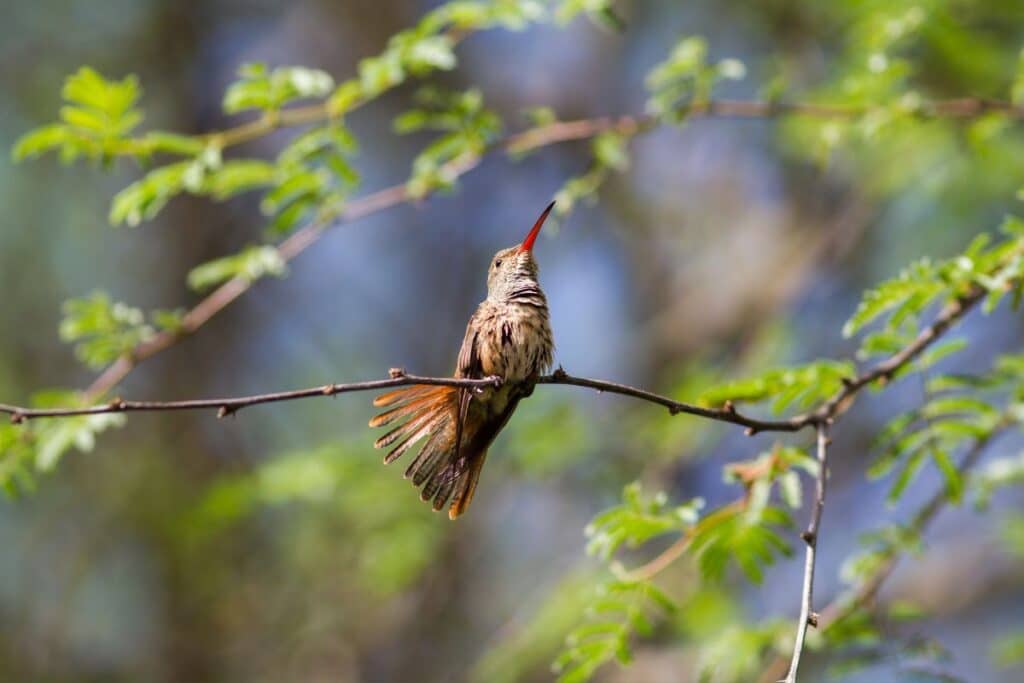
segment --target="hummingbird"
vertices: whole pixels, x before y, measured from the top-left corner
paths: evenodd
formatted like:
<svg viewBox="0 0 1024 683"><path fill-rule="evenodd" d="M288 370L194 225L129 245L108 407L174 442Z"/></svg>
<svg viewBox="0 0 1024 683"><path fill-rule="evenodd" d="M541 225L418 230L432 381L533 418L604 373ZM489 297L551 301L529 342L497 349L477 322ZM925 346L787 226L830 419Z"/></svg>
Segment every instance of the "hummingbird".
<svg viewBox="0 0 1024 683"><path fill-rule="evenodd" d="M521 244L498 251L490 262L487 278L487 296L469 319L453 376L457 378L501 377L501 386L474 389L458 387L414 385L386 393L374 399L374 406L388 409L370 420L371 428L401 423L375 441L375 448L394 446L384 458L385 465L394 461L421 441L425 442L403 475L419 488L421 500L430 501L437 512L451 499L448 515L453 521L466 511L472 499L491 443L505 426L521 400L531 394L539 377L551 367L554 347L546 298L538 282L538 268L533 255L534 243L555 203L551 202L541 214Z"/></svg>

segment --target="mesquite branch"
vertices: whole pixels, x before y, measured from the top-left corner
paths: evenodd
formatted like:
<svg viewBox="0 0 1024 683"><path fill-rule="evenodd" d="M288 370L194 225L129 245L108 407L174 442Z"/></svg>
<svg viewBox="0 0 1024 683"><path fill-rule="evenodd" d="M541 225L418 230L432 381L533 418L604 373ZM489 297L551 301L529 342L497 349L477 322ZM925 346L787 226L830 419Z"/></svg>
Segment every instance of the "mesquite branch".
<svg viewBox="0 0 1024 683"><path fill-rule="evenodd" d="M0 413L10 413L12 423L20 423L29 419L79 416L112 413L135 412L158 412L192 410L216 410L218 417L224 417L235 413L243 408L256 405L361 391L371 391L400 386L418 384L478 388L501 385L501 378L490 377L479 379L464 379L423 377L407 374L399 370L392 370L391 377L387 379L341 384L330 384L303 389L227 398L194 399L177 401L130 401L117 398L104 404L75 408L32 409L0 404Z"/></svg>
<svg viewBox="0 0 1024 683"><path fill-rule="evenodd" d="M780 420L761 419L741 413L730 401L720 408L712 408L679 401L647 390L613 382L572 376L560 368L552 374L540 377L537 383L571 385L637 398L666 407L672 415L687 414L746 427L747 435L763 432L795 432L812 425L818 427L827 425L848 409L859 391L877 381L887 381L919 355L983 298L984 291L977 289L947 305L925 329L907 346L857 377L845 381L842 389L812 412ZM0 404L0 413L8 413L15 424L32 419L130 412L149 412L214 409L223 416L254 405L414 384L427 384L470 387L497 386L502 378L466 379L422 377L408 374L399 369L392 369L389 379L340 384L328 384L305 389L227 398L195 399L176 401L130 401L117 398L102 404L76 407L35 409L16 405ZM152 354L170 344L172 340L155 349ZM86 392L86 400L92 393Z"/></svg>

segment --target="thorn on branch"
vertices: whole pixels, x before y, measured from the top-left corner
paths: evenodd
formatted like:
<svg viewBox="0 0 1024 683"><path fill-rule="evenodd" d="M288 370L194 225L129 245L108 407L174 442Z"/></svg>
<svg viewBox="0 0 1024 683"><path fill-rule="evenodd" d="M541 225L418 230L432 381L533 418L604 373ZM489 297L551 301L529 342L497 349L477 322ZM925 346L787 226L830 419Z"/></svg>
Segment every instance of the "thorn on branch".
<svg viewBox="0 0 1024 683"><path fill-rule="evenodd" d="M735 415L736 413L736 409L734 403L730 400L726 400L723 405L722 408L723 411L728 414Z"/></svg>
<svg viewBox="0 0 1024 683"><path fill-rule="evenodd" d="M566 379L568 376L568 374L561 365L553 372L553 378L560 381Z"/></svg>
<svg viewBox="0 0 1024 683"><path fill-rule="evenodd" d="M806 531L801 532L800 537L807 545L813 547L816 542L816 535L808 530L804 530Z"/></svg>
<svg viewBox="0 0 1024 683"><path fill-rule="evenodd" d="M228 416L233 416L237 412L237 408L226 405L222 405L218 410L217 415L218 419L222 419Z"/></svg>
<svg viewBox="0 0 1024 683"><path fill-rule="evenodd" d="M24 414L19 412L15 412L10 415L10 420L11 424L19 425L25 422L26 418Z"/></svg>
<svg viewBox="0 0 1024 683"><path fill-rule="evenodd" d="M109 402L108 406L110 410L119 412L125 410L126 405L124 400L119 397L116 397Z"/></svg>
<svg viewBox="0 0 1024 683"><path fill-rule="evenodd" d="M327 396L333 396L335 393L334 384L329 384L324 386L322 389L322 393Z"/></svg>
<svg viewBox="0 0 1024 683"><path fill-rule="evenodd" d="M673 405L666 406L671 416L676 416L682 412L681 406L673 404Z"/></svg>
<svg viewBox="0 0 1024 683"><path fill-rule="evenodd" d="M745 429L744 434L749 437L755 436L759 431L756 427L750 426Z"/></svg>
<svg viewBox="0 0 1024 683"><path fill-rule="evenodd" d="M388 372L390 378L394 379L398 379L406 377L406 372L404 368L390 368Z"/></svg>
<svg viewBox="0 0 1024 683"><path fill-rule="evenodd" d="M841 381L842 385L848 390L852 389L857 385L854 379L846 376L842 376Z"/></svg>
<svg viewBox="0 0 1024 683"><path fill-rule="evenodd" d="M818 628L819 622L819 614L816 612L810 612L808 615L807 623L814 628Z"/></svg>

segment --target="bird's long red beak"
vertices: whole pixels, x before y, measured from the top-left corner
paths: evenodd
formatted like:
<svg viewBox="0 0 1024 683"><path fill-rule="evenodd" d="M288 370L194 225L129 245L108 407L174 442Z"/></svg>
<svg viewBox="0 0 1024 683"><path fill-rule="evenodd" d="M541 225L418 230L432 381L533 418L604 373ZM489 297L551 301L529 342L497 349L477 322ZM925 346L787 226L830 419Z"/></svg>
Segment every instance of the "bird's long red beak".
<svg viewBox="0 0 1024 683"><path fill-rule="evenodd" d="M553 200L542 213L520 246L520 251L531 252L537 237L547 217L555 205Z"/></svg>

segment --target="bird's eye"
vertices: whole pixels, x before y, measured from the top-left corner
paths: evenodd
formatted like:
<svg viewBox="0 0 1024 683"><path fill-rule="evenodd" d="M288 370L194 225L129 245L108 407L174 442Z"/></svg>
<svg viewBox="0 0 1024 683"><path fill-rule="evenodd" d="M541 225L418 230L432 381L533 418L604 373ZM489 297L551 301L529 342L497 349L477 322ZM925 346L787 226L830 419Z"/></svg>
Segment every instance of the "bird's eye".
<svg viewBox="0 0 1024 683"><path fill-rule="evenodd" d="M502 260L498 259L499 260L496 260L494 264L495 268L500 267L502 263Z"/></svg>

